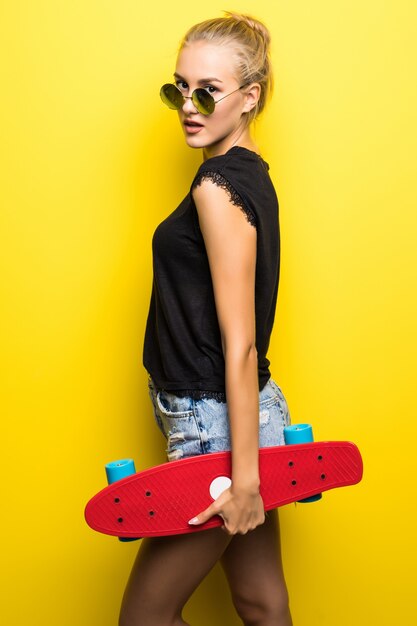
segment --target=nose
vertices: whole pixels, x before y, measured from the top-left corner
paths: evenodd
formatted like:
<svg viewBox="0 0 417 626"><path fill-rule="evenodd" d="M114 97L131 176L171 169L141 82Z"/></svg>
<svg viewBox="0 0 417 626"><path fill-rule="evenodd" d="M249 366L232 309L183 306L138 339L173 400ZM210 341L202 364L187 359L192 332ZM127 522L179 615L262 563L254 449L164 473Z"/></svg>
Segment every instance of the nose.
<svg viewBox="0 0 417 626"><path fill-rule="evenodd" d="M184 113L198 113L198 112L192 100L192 96L184 96L185 100L182 109Z"/></svg>

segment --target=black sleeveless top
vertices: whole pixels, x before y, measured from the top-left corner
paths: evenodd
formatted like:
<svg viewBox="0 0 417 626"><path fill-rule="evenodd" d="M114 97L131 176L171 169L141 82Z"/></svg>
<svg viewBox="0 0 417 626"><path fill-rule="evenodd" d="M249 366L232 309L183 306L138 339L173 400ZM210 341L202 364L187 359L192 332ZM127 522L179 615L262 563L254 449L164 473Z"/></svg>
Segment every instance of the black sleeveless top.
<svg viewBox="0 0 417 626"><path fill-rule="evenodd" d="M269 174L269 165L256 153L241 146L233 146L225 154L209 158L201 164L193 180L188 193L175 210L157 226L152 239L153 269L153 285L143 347L143 363L157 390L163 389L179 396L187 395L195 398L212 397L225 402L225 364L208 259L204 241L199 225L197 210L192 195L193 188L207 178L226 190L232 203L241 208L250 224L257 229L257 250L255 296L256 334L256 346L258 354L258 370L259 390L263 389L271 375L267 354L275 313L279 279L280 259L279 207L276 193Z"/></svg>

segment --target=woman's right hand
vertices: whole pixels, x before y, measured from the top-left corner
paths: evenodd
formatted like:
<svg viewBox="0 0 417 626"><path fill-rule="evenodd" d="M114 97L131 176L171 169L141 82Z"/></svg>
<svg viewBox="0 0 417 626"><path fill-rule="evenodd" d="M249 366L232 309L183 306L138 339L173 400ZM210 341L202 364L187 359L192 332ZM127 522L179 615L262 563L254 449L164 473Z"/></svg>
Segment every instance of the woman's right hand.
<svg viewBox="0 0 417 626"><path fill-rule="evenodd" d="M187 523L194 525L198 525L204 523L214 515L218 515L222 517L224 521L222 529L230 535L241 534L245 534L265 522L265 514L263 501L258 489L251 489L240 487L234 487L233 482L209 507L200 513Z"/></svg>

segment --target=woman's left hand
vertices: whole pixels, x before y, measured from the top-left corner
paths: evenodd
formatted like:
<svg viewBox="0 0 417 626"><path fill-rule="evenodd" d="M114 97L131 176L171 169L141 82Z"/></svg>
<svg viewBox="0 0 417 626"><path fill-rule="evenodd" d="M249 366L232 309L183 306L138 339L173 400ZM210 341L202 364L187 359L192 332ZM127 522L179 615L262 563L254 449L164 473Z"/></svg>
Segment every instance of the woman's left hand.
<svg viewBox="0 0 417 626"><path fill-rule="evenodd" d="M214 515L218 515L222 517L225 523L221 528L231 535L238 534L245 534L249 531L264 523L265 519L265 512L262 498L258 489L235 488L232 484L205 510L187 523L197 525L204 523Z"/></svg>

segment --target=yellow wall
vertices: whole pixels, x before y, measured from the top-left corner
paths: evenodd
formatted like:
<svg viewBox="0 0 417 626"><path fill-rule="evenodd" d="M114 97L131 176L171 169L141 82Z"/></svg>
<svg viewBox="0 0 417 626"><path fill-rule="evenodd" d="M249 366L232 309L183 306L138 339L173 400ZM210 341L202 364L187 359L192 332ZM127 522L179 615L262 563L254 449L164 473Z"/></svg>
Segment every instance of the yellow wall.
<svg viewBox="0 0 417 626"><path fill-rule="evenodd" d="M360 446L366 467L361 485L327 493L319 504L284 507L281 514L284 558L295 626L414 625L416 507L415 480L416 272L416 7L412 0L328 0L211 2L208 9L193 1L152 3L99 0L2 2L1 15L1 216L2 456L1 623L11 626L114 626L124 585L138 544L125 544L91 531L82 520L85 501L105 483L104 462L132 455L141 469L165 461L163 439L153 424L141 351L151 287L151 239L154 228L182 199L202 155L186 147L176 117L159 102L158 89L173 74L177 42L188 26L228 8L257 14L272 31L276 86L274 98L255 135L269 166L281 202L282 270L276 321L269 354L273 373L287 397L294 422L313 422L316 439L351 439ZM216 567L186 606L185 616L195 626L238 626L220 566Z"/></svg>

